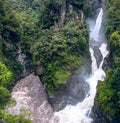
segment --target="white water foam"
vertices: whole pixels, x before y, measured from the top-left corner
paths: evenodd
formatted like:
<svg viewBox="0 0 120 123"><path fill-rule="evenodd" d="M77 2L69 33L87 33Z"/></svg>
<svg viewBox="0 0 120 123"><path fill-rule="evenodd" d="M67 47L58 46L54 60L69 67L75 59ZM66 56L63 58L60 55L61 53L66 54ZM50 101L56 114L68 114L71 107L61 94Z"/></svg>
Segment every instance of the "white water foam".
<svg viewBox="0 0 120 123"><path fill-rule="evenodd" d="M94 41L99 41L99 33L101 26L103 14L103 9L101 8L98 16L96 20L96 23L94 29L91 34L91 38L94 38L96 40Z"/></svg>
<svg viewBox="0 0 120 123"><path fill-rule="evenodd" d="M103 58L99 67L98 69L97 65L96 60L94 56L94 52L92 48L89 49L90 51L92 62L91 66L92 70L91 76L85 81L89 84L90 90L88 94L87 94L85 99L81 102L74 106L70 105L67 105L63 110L59 110L61 111L55 113L55 117L56 115L59 119L59 123L90 123L92 122L92 118L89 117L90 113L91 113L91 109L94 104L94 100L96 93L96 88L98 81L99 80L103 81L105 77L105 73L102 69L102 64L103 66L104 59L108 53L107 48L107 44L105 44L103 43L100 48L99 48L103 57ZM96 21L96 25L95 25L94 29L91 34L91 39L93 39L97 41L98 41L99 37L99 33L102 21L103 11L101 8L98 16L98 17Z"/></svg>

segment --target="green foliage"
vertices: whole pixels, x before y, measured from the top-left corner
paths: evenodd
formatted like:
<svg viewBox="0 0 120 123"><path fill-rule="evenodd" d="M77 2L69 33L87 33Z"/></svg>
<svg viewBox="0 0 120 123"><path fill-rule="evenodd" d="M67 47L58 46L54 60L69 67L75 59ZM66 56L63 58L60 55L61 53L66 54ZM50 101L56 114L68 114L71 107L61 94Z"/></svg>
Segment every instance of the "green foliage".
<svg viewBox="0 0 120 123"><path fill-rule="evenodd" d="M12 64L13 62L16 63L17 65L16 59L15 61L16 57L16 53L15 55L16 50L16 46L15 46L18 41L20 41L20 28L19 21L16 19L15 14L11 8L10 6L9 8L9 4L8 4L4 1L0 1L1 2L0 5L0 27L3 27L1 28L0 29L0 61L2 61L6 66L6 63L8 68L12 67L11 68L15 66L15 64L14 65ZM9 65L10 63L11 65L11 66Z"/></svg>
<svg viewBox="0 0 120 123"><path fill-rule="evenodd" d="M0 108L3 108L8 102L10 98L10 92L5 88L1 86L0 87Z"/></svg>
<svg viewBox="0 0 120 123"><path fill-rule="evenodd" d="M77 9L80 8L78 9L83 9L84 0L66 0L67 2L68 3L72 5Z"/></svg>
<svg viewBox="0 0 120 123"><path fill-rule="evenodd" d="M57 31L53 29L47 30L42 30L39 40L36 42L34 42L34 44L31 49L31 52L33 52L33 58L35 62L40 61L41 72L40 74L41 78L44 83L45 87L51 92L54 92L60 84L66 80L68 80L67 79L71 72L81 66L82 62L82 58L88 51L88 37L87 26L83 23L68 22L61 30Z"/></svg>
<svg viewBox="0 0 120 123"><path fill-rule="evenodd" d="M66 0L66 1L68 5L71 4L78 13L81 9L84 13L84 15L86 18L92 16L93 11L92 6L87 2L89 1L83 0Z"/></svg>
<svg viewBox="0 0 120 123"><path fill-rule="evenodd" d="M10 83L13 79L13 75L11 71L8 70L4 64L0 62L0 86L8 87L11 83Z"/></svg>
<svg viewBox="0 0 120 123"><path fill-rule="evenodd" d="M39 27L44 29L49 28L54 25L55 20L57 23L60 17L61 2L54 0L46 0L43 5L44 5L44 6L40 15L38 23Z"/></svg>
<svg viewBox="0 0 120 123"><path fill-rule="evenodd" d="M6 112L2 109L4 109L6 105L11 105L11 101L13 104L13 100L11 98L10 92L8 90L9 86L12 84L13 78L13 73L10 71L9 70L1 61L0 63L0 123L17 123L15 122L20 123L30 123L30 121L26 119L23 119L25 118L21 115L13 116L7 113L6 115Z"/></svg>
<svg viewBox="0 0 120 123"><path fill-rule="evenodd" d="M86 52L87 50L88 52L88 45L87 45L89 38L88 40L89 35L88 37L87 27L85 23L81 22L82 23L68 22L63 28L63 32L68 41L67 42L67 46L69 50L70 53L73 54L77 55L77 56L81 54L85 54Z"/></svg>
<svg viewBox="0 0 120 123"><path fill-rule="evenodd" d="M10 97L10 91L9 93L8 89L11 85L13 82L13 73L5 66L6 65L1 62L0 63L0 108L3 108L5 105L6 107L6 105L11 99L10 100L11 95Z"/></svg>
<svg viewBox="0 0 120 123"><path fill-rule="evenodd" d="M118 0L108 0L107 3L107 8L106 17L107 15L106 24L106 36L109 38L110 35L115 31L120 29L120 15L119 17L120 13L120 8L119 10L120 6L120 1Z"/></svg>
<svg viewBox="0 0 120 123"><path fill-rule="evenodd" d="M114 116L117 114L119 115L120 109L120 8L120 1L118 0L108 0L107 3L107 8L106 17L107 15L106 24L106 35L108 39L110 48L110 57L111 67L107 72L106 78L104 82L100 82L98 86L98 94L96 99L98 103L99 103L102 108L108 115L109 116L113 117Z"/></svg>
<svg viewBox="0 0 120 123"><path fill-rule="evenodd" d="M120 79L119 75L120 73L120 69L116 69L114 70L108 70L107 73L106 78L104 82L100 82L98 87L98 91L97 100L106 113L110 116L114 116L115 114L119 112L120 102Z"/></svg>
<svg viewBox="0 0 120 123"><path fill-rule="evenodd" d="M0 110L0 123L33 123L29 120L24 118L25 117L21 114L22 115L11 115L8 111L4 110Z"/></svg>
<svg viewBox="0 0 120 123"><path fill-rule="evenodd" d="M87 4L89 3L84 3L84 5L83 10L86 18L91 17L92 17L94 13L93 10L94 12L92 5ZM86 2L85 0L84 2Z"/></svg>
<svg viewBox="0 0 120 123"><path fill-rule="evenodd" d="M9 71L9 70L1 61L0 63L0 123L17 123L15 122L20 123L30 123L30 120L24 119L24 116L20 115L12 116L12 115L7 113L6 115L6 112L2 109L4 109L6 105L11 105L11 102L13 105L13 99L12 101L10 93L7 88L9 88L9 87L12 83L13 79L13 75L11 71Z"/></svg>
<svg viewBox="0 0 120 123"><path fill-rule="evenodd" d="M18 41L20 37L19 36L19 30L18 29L19 25L15 17L13 12L10 11L12 11L5 2L3 3L1 3L1 10L2 12L0 16L1 20L0 21L0 28L1 26L0 32L2 36L6 41L10 41L10 40L14 42L17 42Z"/></svg>
<svg viewBox="0 0 120 123"><path fill-rule="evenodd" d="M110 37L110 41L111 53L115 55L120 56L120 31L115 31L115 33L114 31Z"/></svg>
<svg viewBox="0 0 120 123"><path fill-rule="evenodd" d="M58 70L55 74L55 76L57 80L58 83L60 84L66 82L66 79L70 76L70 72L63 70L59 71Z"/></svg>

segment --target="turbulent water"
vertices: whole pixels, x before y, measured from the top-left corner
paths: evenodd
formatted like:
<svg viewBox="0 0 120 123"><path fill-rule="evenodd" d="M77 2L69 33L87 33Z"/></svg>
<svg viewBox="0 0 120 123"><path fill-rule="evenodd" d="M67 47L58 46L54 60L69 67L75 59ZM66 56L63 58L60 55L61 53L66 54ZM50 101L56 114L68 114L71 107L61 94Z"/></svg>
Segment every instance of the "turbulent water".
<svg viewBox="0 0 120 123"><path fill-rule="evenodd" d="M59 121L59 123L90 123L92 122L92 118L89 117L92 108L94 104L94 100L96 93L96 88L98 81L99 80L103 81L105 77L105 73L102 69L102 64L103 66L104 59L107 55L108 53L107 48L107 44L104 43L104 41L100 41L100 35L99 37L100 30L102 23L103 13L103 9L101 8L97 18L96 20L96 24L95 24L94 28L91 28L90 26L91 34L90 32L90 37L93 42L97 42L96 44L98 43L97 47L98 47L100 51L102 56L102 61L101 59L100 64L101 65L97 66L97 61L94 54L95 54L94 50L94 45L90 44L90 48L89 48L91 56L92 63L91 65L91 69L92 69L90 77L86 79L86 81L89 85L90 89L89 93L87 94L84 100L76 105L67 105L63 110L59 110L61 111L55 113L55 117L58 117Z"/></svg>

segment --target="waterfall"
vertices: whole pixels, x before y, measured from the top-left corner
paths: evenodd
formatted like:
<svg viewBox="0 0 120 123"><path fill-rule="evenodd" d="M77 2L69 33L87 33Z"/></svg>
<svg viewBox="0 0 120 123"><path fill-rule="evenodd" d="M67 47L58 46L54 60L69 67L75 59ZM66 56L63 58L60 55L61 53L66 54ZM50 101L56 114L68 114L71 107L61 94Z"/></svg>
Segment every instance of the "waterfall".
<svg viewBox="0 0 120 123"><path fill-rule="evenodd" d="M92 63L91 66L92 71L90 77L86 79L86 81L89 85L90 89L89 93L88 93L83 101L78 103L77 105L68 105L63 109L55 113L55 118L56 116L59 120L59 123L90 123L92 122L92 118L89 116L91 112L91 110L94 104L94 100L96 93L96 88L98 81L99 80L103 81L105 77L105 73L102 69L102 64L103 66L104 59L108 53L107 48L107 43L106 45L103 41L101 44L101 46L99 46L99 49L101 53L103 58L102 59L100 64L98 68L97 66L97 62L95 58L94 53L93 47L91 47L89 48L91 56ZM96 20L96 23L94 28L91 33L90 38L97 42L99 41L99 34L102 22L103 12L102 8L101 8L98 16ZM54 120L55 122L55 119Z"/></svg>
<svg viewBox="0 0 120 123"><path fill-rule="evenodd" d="M99 40L99 33L101 26L103 13L103 9L101 8L98 16L96 20L96 23L93 31L92 32L91 38L94 38L96 42L97 41Z"/></svg>

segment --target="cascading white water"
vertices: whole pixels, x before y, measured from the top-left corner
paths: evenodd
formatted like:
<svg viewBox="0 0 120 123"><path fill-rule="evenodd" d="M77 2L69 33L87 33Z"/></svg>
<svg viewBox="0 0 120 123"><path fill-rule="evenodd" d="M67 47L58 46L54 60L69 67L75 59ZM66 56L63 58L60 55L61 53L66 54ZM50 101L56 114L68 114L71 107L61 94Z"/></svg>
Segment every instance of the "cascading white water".
<svg viewBox="0 0 120 123"><path fill-rule="evenodd" d="M91 109L94 104L94 100L96 93L96 87L99 79L100 81L104 80L105 74L106 73L102 70L102 66L104 59L108 53L107 49L107 45L104 43L102 44L101 44L100 48L99 48L103 57L103 58L101 62L99 67L97 67L97 65L96 60L94 56L94 52L92 48L90 48L90 52L92 61L92 66L91 64L92 71L91 75L86 81L89 85L90 89L89 93L88 93L83 101L74 106L70 105L67 105L63 110L59 110L61 111L55 113L55 117L56 115L59 119L59 123L91 123L92 121L93 120L89 117L91 110ZM98 41L99 37L99 33L102 22L103 11L104 10L100 9L99 15L98 15L95 26L91 33L90 38L96 40L94 41Z"/></svg>
<svg viewBox="0 0 120 123"><path fill-rule="evenodd" d="M91 38L94 38L96 42L97 41L99 40L99 33L101 26L103 13L103 9L101 8L98 16L96 22L94 29L91 34Z"/></svg>

